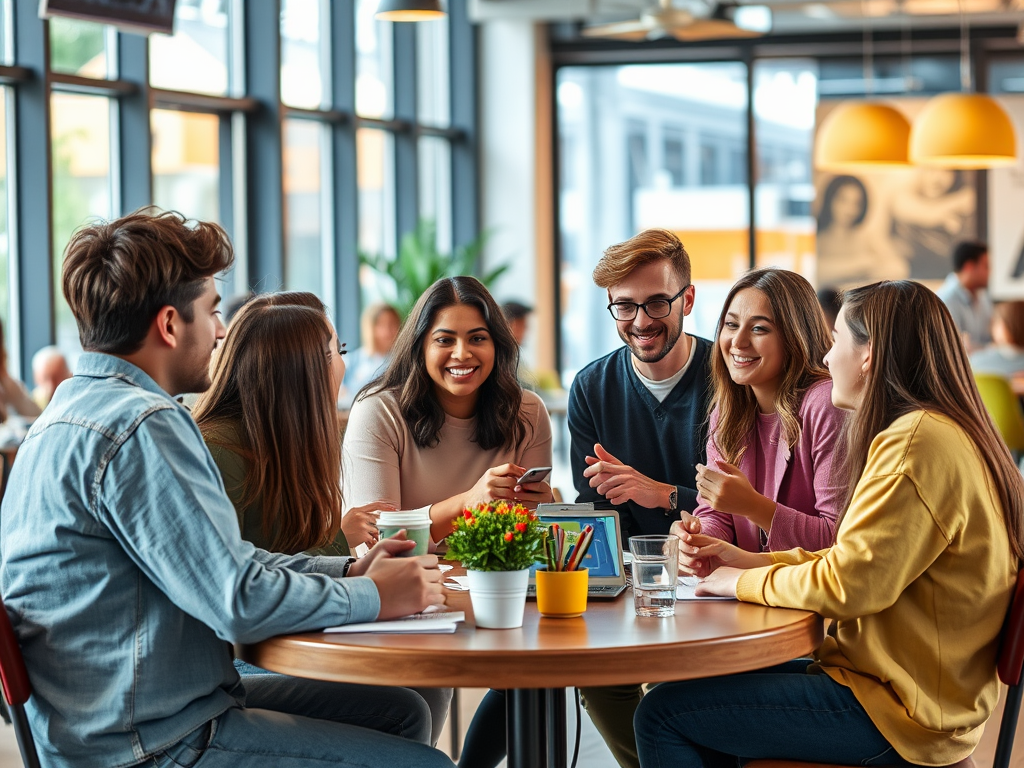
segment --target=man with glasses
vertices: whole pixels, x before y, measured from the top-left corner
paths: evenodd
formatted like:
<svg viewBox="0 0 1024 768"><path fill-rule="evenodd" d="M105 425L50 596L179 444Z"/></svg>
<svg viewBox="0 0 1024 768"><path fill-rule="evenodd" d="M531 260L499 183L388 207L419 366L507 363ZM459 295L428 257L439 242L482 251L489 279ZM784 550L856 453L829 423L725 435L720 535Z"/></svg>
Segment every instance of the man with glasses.
<svg viewBox="0 0 1024 768"><path fill-rule="evenodd" d="M607 290L610 312L625 346L583 368L573 382L568 401L568 422L571 438L570 461L579 501L613 506L619 513L624 536L667 533L680 512L696 509L696 465L705 461L707 405L709 401L711 342L683 333L683 318L692 311L694 298L689 257L681 242L670 232L652 228L607 249L593 272L594 283ZM642 695L640 685L582 689L588 712L621 766L639 766L631 718Z"/></svg>

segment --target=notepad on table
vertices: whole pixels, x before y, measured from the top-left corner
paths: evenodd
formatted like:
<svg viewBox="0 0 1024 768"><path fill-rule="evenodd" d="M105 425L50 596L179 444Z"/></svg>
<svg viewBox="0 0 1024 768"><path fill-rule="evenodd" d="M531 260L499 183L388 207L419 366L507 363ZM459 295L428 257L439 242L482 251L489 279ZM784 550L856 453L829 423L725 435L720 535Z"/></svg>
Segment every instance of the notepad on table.
<svg viewBox="0 0 1024 768"><path fill-rule="evenodd" d="M729 600L734 600L737 598L714 596L695 595L695 590L698 582L685 581L681 578L678 582L676 592L677 600L682 601L691 601L710 600L714 601Z"/></svg>
<svg viewBox="0 0 1024 768"><path fill-rule="evenodd" d="M440 611L416 614L398 619L386 621L359 623L326 628L324 633L413 633L422 634L445 633L454 633L458 623L465 621L465 614L461 611Z"/></svg>

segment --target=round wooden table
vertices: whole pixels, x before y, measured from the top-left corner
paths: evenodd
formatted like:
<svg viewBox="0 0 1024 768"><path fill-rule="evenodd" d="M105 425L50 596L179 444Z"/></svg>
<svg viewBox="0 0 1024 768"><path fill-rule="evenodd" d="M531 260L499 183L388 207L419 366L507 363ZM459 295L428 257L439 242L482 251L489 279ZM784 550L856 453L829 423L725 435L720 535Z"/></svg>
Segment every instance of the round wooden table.
<svg viewBox="0 0 1024 768"><path fill-rule="evenodd" d="M239 657L257 666L293 676L366 684L424 687L484 687L508 689L508 768L562 768L565 764L565 688L670 681L722 675L766 667L807 655L823 640L823 621L814 613L733 602L679 602L672 618L637 618L630 590L614 601L590 601L585 615L574 619L540 618L534 601L528 601L523 627L509 630L475 629L468 593L446 590L450 610L465 610L466 620L454 634L425 635L343 634L308 633L277 637L239 648Z"/></svg>

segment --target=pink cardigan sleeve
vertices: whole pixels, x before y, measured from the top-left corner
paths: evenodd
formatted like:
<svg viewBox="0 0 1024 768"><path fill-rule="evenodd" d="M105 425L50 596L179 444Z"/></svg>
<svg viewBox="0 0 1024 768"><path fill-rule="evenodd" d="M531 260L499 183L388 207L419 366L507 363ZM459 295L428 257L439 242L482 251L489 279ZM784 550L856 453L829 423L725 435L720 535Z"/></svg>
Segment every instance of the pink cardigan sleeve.
<svg viewBox="0 0 1024 768"><path fill-rule="evenodd" d="M714 510L697 492L698 505L693 514L700 519L703 534L735 544L737 539L732 515ZM715 444L713 437L718 421L718 412L717 407L711 412L706 450L707 456L707 466L714 468L722 457Z"/></svg>
<svg viewBox="0 0 1024 768"><path fill-rule="evenodd" d="M802 427L801 443L809 445L813 488L815 496L814 514L778 504L767 542L768 551L781 551L799 547L813 552L832 546L838 513L844 492L843 485L834 484L831 471L838 447L845 414L833 405L831 400L832 382L827 380L808 389L800 408Z"/></svg>

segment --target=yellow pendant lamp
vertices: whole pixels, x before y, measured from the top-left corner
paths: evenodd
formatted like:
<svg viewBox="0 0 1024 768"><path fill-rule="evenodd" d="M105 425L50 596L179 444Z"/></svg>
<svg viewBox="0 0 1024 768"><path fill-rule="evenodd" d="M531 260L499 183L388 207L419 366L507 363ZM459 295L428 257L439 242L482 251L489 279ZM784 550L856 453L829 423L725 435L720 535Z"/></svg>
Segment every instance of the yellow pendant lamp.
<svg viewBox="0 0 1024 768"><path fill-rule="evenodd" d="M962 0L960 0L961 40L961 77L962 93L947 93L932 97L915 121L911 134L910 155L912 163L954 169L983 169L1013 165L1017 159L1017 149L1014 125L1005 110L992 97L982 94L972 93L967 23Z"/></svg>
<svg viewBox="0 0 1024 768"><path fill-rule="evenodd" d="M908 146L911 128L908 120L901 112L891 106L870 101L848 101L839 104L826 116L819 127L815 149L815 165L819 170L835 173L855 173L867 170L909 166ZM864 77L866 92L870 100L873 88L873 38L868 22L866 5L864 11Z"/></svg>
<svg viewBox="0 0 1024 768"><path fill-rule="evenodd" d="M994 99L984 94L966 93L946 93L932 98L926 105L914 124L911 135L910 156L914 164L960 169L981 169L1015 165L1017 158L1016 138L1013 124L1006 112Z"/></svg>
<svg viewBox="0 0 1024 768"><path fill-rule="evenodd" d="M396 22L412 22L439 19L446 15L441 6L440 0L382 0L375 14L376 19Z"/></svg>
<svg viewBox="0 0 1024 768"><path fill-rule="evenodd" d="M821 123L816 141L815 164L819 170L835 173L846 173L866 170L909 166L908 149L911 127L906 117L895 108L876 102L843 102L833 109Z"/></svg>

